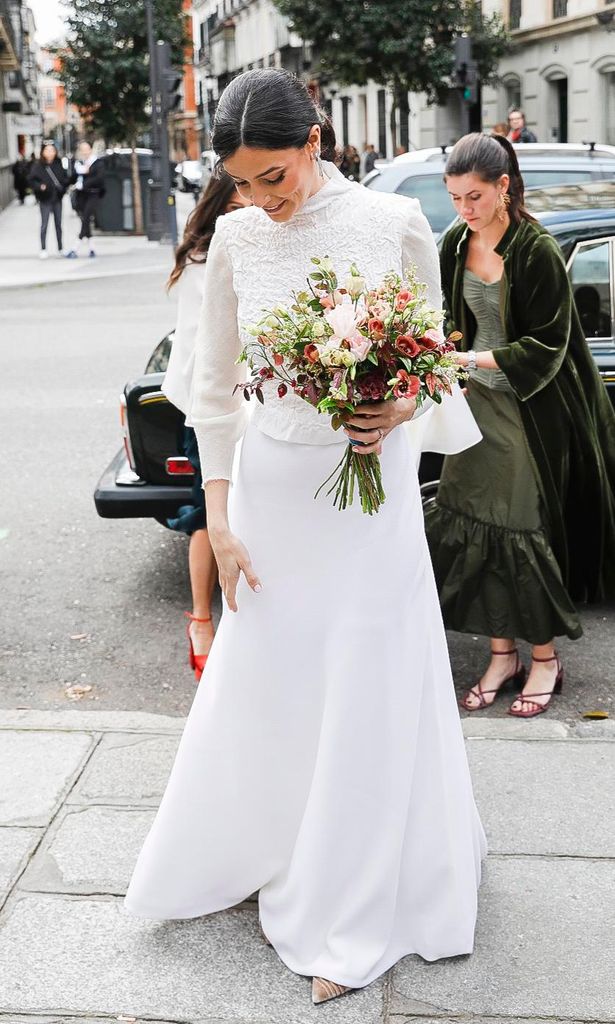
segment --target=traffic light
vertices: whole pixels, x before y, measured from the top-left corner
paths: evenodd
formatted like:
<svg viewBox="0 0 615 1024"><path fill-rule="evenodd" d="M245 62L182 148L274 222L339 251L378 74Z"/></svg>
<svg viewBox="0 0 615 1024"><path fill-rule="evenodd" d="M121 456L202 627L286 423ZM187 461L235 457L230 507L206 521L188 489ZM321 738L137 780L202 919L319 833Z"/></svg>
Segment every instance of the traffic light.
<svg viewBox="0 0 615 1024"><path fill-rule="evenodd" d="M478 101L478 84L479 80L477 64L472 55L472 42L470 37L466 35L455 36L454 43L454 52L453 85L460 90L464 101L471 105Z"/></svg>
<svg viewBox="0 0 615 1024"><path fill-rule="evenodd" d="M159 41L157 45L158 49L158 66L159 84L162 110L164 114L174 113L180 106L182 101L182 91L183 77L182 72L171 64L170 45L164 41Z"/></svg>

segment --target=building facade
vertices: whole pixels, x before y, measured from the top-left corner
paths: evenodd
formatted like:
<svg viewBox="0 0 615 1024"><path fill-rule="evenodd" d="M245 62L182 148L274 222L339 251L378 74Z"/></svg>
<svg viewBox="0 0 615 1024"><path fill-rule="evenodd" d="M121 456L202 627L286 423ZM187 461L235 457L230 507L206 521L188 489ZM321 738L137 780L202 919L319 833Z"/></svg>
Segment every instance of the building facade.
<svg viewBox="0 0 615 1024"><path fill-rule="evenodd" d="M192 16L192 0L183 0L183 11L186 19L187 39L182 75L181 101L179 109L169 117L169 124L171 157L178 161L186 159L199 160L200 147L196 93L196 73L193 36L194 26Z"/></svg>
<svg viewBox="0 0 615 1024"><path fill-rule="evenodd" d="M20 154L28 156L40 148L43 129L39 100L37 58L35 39L35 25L32 12L24 0L0 0L0 210L13 198L12 165Z"/></svg>
<svg viewBox="0 0 615 1024"><path fill-rule="evenodd" d="M502 60L499 68L500 84L495 88L483 88L482 103L483 125L487 128L506 118L510 106L519 106L525 111L527 124L542 142L597 142L615 145L615 0L483 0L485 13L499 12L508 24L514 44L513 52Z"/></svg>
<svg viewBox="0 0 615 1024"><path fill-rule="evenodd" d="M77 141L83 133L83 124L77 107L67 101L65 88L59 78L61 61L58 55L42 47L39 53L39 93L43 124L44 137L55 141L56 146L61 154L69 154L75 151Z"/></svg>
<svg viewBox="0 0 615 1024"><path fill-rule="evenodd" d="M309 46L289 28L288 21L270 0L193 0L193 8L198 126L203 149L210 148L212 123L218 96L232 78L243 71L261 67L282 67L303 77L332 118L340 145L350 144L361 150L366 143L372 143L383 156L392 157L394 145L391 124L392 97L389 91L374 83L363 86L342 86L320 73L311 77L316 62ZM432 112L417 96L410 95L408 129L403 125L396 124L397 141L405 147L422 145L421 121L428 121L426 131L429 138L439 130Z"/></svg>

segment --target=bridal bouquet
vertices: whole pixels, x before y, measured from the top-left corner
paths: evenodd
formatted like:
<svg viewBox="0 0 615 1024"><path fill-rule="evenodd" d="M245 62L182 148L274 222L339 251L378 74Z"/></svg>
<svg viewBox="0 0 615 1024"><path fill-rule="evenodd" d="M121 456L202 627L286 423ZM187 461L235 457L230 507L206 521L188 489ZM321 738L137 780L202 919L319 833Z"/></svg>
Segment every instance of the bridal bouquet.
<svg viewBox="0 0 615 1024"><path fill-rule="evenodd" d="M329 258L312 257L314 268L308 279L308 290L293 294L292 304L267 310L259 323L246 327L251 339L238 358L252 370L249 381L238 386L248 401L252 395L264 403L263 383L278 380L277 393L281 400L291 392L330 417L335 430L363 403L413 397L419 407L428 397L438 404L464 372L449 357L461 335L457 331L445 339L442 329L443 311L430 306L425 297L426 287L417 280L416 268L410 268L403 277L389 272L378 287L370 289L355 265L341 283ZM378 454L360 455L349 446L337 467L317 492L329 484L328 494L334 493L334 505L342 510L352 503L356 487L364 513L374 514L385 499Z"/></svg>

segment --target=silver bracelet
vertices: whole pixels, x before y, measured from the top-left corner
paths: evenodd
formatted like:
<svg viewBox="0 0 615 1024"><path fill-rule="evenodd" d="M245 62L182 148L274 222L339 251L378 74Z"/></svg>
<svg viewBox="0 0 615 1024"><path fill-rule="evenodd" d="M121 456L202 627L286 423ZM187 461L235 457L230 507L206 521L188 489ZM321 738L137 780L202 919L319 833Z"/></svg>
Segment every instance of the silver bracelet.
<svg viewBox="0 0 615 1024"><path fill-rule="evenodd" d="M467 368L471 370L477 370L477 354L473 349L467 352L468 356Z"/></svg>

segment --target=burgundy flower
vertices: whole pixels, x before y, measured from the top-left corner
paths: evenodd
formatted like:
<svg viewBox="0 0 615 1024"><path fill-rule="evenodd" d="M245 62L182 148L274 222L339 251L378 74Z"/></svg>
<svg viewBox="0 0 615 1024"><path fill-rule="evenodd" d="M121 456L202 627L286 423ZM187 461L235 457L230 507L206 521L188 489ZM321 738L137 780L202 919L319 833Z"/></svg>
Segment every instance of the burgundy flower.
<svg viewBox="0 0 615 1024"><path fill-rule="evenodd" d="M385 379L376 372L367 374L356 381L356 388L363 399L367 401L379 401L383 399L387 389Z"/></svg>

